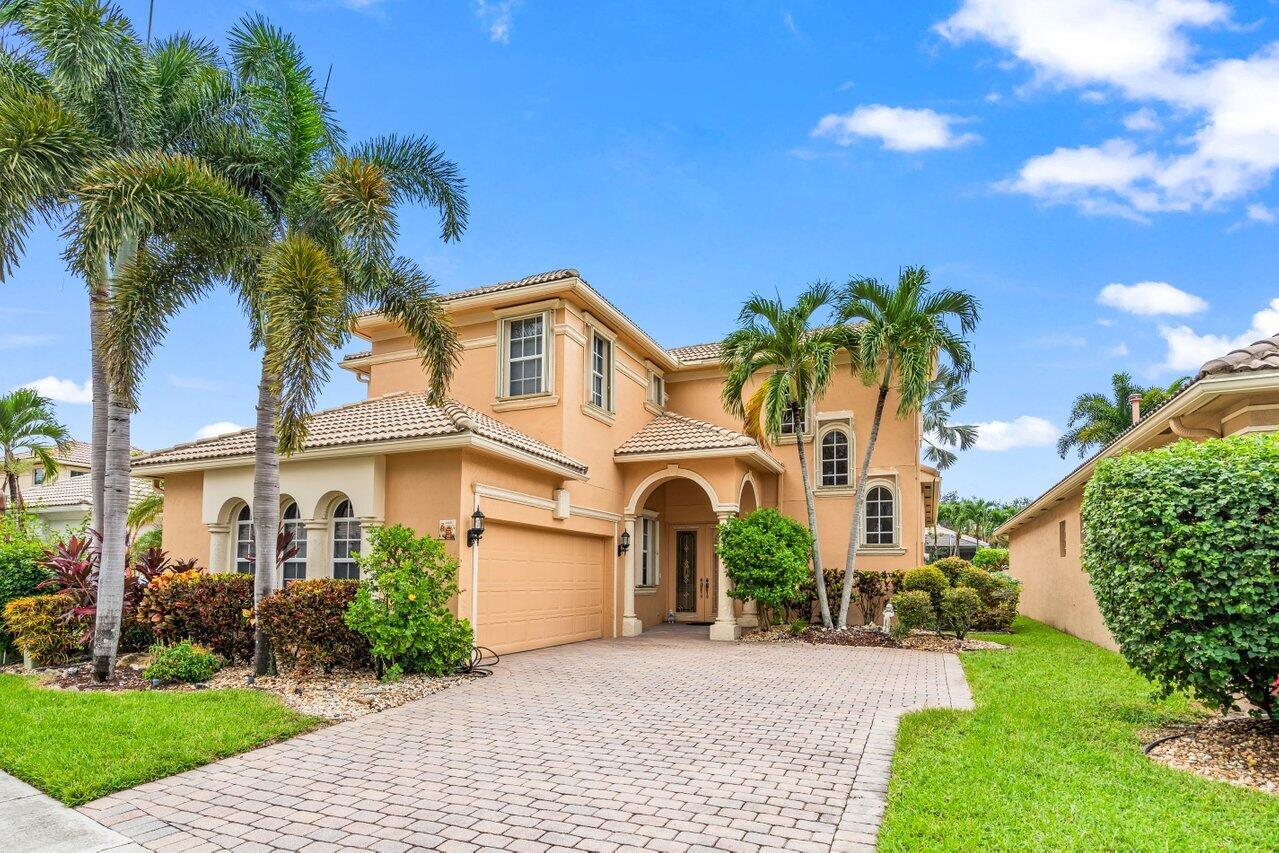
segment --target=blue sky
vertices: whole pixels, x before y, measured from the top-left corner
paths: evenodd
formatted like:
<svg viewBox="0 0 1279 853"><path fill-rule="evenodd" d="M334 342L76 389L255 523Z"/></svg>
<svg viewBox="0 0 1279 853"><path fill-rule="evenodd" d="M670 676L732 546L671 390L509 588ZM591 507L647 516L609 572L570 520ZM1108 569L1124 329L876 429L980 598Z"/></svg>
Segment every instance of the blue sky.
<svg viewBox="0 0 1279 853"><path fill-rule="evenodd" d="M985 425L982 443L946 474L946 488L995 498L1038 494L1078 462L1058 459L1052 445L1078 392L1107 389L1111 372L1126 369L1143 381L1167 383L1217 353L1279 329L1276 240L1279 205L1272 180L1279 158L1279 5L1198 0L953 0L937 3L661 3L360 0L193 4L156 0L155 33L189 30L218 40L243 13L259 10L296 35L321 76L332 63L331 99L352 140L387 132L429 134L459 163L470 184L471 226L460 244L440 245L433 214L406 211L401 244L447 291L571 265L669 347L718 338L730 328L740 301L753 290L793 295L815 278L894 277L901 265L926 264L937 285L970 289L984 304L969 404L958 419ZM152 448L190 439L209 423L252 423L256 361L234 302L220 294L179 318L150 370L134 426L135 445ZM87 300L61 264L55 234L36 234L16 275L0 289L0 389L37 381L57 398L60 415L79 436L89 434ZM357 400L364 388L336 369L322 403ZM145 29L146 0L129 0L122 6Z"/></svg>

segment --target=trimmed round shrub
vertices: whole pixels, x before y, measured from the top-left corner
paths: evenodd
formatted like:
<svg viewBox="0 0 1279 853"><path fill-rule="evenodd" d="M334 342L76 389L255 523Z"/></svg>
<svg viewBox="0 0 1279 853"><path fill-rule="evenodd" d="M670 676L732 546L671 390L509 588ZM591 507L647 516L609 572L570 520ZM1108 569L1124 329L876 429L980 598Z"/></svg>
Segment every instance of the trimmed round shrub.
<svg viewBox="0 0 1279 853"><path fill-rule="evenodd" d="M1009 552L1007 548L980 548L975 552L972 563L975 567L991 572L1008 570L1009 564Z"/></svg>
<svg viewBox="0 0 1279 853"><path fill-rule="evenodd" d="M371 665L368 639L346 625L345 614L356 597L359 581L334 579L315 579L292 582L280 591L259 602L257 618L270 641L278 662L283 666L305 672L316 666L328 674L336 667L351 669L365 668Z"/></svg>
<svg viewBox="0 0 1279 853"><path fill-rule="evenodd" d="M221 662L217 656L206 648L195 644L187 639L172 646L155 645L150 648L152 662L142 674L148 679L157 679L164 683L196 683L206 681L214 675L221 666Z"/></svg>
<svg viewBox="0 0 1279 853"><path fill-rule="evenodd" d="M956 582L959 572L966 568L971 568L973 564L968 561L953 555L952 557L944 557L929 564L942 572L948 583L952 585Z"/></svg>
<svg viewBox="0 0 1279 853"><path fill-rule="evenodd" d="M934 565L920 567L907 571L901 585L901 589L905 591L921 591L928 594L934 610L939 610L943 593L950 585L942 570Z"/></svg>
<svg viewBox="0 0 1279 853"><path fill-rule="evenodd" d="M958 572L954 585L958 587L966 587L976 591L983 600L987 599L993 592L998 583L989 572L975 566L967 566Z"/></svg>
<svg viewBox="0 0 1279 853"><path fill-rule="evenodd" d="M901 638L916 629L932 629L936 624L936 611L927 592L920 590L899 592L893 596L891 601L895 614L895 620L891 627L891 634L896 638Z"/></svg>
<svg viewBox="0 0 1279 853"><path fill-rule="evenodd" d="M3 619L6 630L14 639L16 646L39 664L63 663L84 651L79 624L68 619L75 603L68 595L55 594L24 597L10 601L4 606Z"/></svg>
<svg viewBox="0 0 1279 853"><path fill-rule="evenodd" d="M741 518L730 518L719 526L716 548L733 583L729 595L739 600L755 600L760 606L760 614L767 626L770 611L786 609L802 602L804 585L810 574L809 564L813 539L805 526L773 509L765 508L756 510Z"/></svg>
<svg viewBox="0 0 1279 853"><path fill-rule="evenodd" d="M944 591L942 599L941 622L962 641L974 625L982 613L983 605L978 593L970 587L960 586Z"/></svg>
<svg viewBox="0 0 1279 853"><path fill-rule="evenodd" d="M250 574L232 573L206 574L195 571L186 571L168 575L163 575L147 587L139 610L140 616L148 622L156 639L163 644L171 645L189 639L210 649L227 661L246 661L252 659L254 644L252 619L253 605L253 578Z"/></svg>
<svg viewBox="0 0 1279 853"><path fill-rule="evenodd" d="M1084 564L1102 616L1129 664L1168 692L1182 687L1223 710L1234 708L1240 695L1272 718L1279 718L1279 701L1269 689L1279 671L1279 464L1279 435L1233 437L1202 442L1181 441L1163 448L1102 460L1085 490L1082 512L1085 526Z"/></svg>

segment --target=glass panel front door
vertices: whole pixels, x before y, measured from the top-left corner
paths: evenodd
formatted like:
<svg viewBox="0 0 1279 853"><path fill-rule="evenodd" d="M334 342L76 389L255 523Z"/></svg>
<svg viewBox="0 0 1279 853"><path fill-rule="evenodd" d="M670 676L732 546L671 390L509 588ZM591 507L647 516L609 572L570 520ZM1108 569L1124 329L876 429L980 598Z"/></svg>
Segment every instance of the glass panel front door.
<svg viewBox="0 0 1279 853"><path fill-rule="evenodd" d="M676 611L683 613L696 613L698 606L697 533L692 530L680 530L675 532L676 544L675 550L676 568Z"/></svg>

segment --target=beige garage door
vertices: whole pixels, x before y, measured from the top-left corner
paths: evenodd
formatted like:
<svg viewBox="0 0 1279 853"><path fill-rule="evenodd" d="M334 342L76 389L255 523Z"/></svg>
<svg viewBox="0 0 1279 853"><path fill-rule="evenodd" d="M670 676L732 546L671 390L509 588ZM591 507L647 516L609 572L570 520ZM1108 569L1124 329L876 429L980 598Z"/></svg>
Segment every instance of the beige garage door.
<svg viewBox="0 0 1279 853"><path fill-rule="evenodd" d="M481 543L480 560L478 642L500 654L598 638L602 630L604 539L490 523Z"/></svg>

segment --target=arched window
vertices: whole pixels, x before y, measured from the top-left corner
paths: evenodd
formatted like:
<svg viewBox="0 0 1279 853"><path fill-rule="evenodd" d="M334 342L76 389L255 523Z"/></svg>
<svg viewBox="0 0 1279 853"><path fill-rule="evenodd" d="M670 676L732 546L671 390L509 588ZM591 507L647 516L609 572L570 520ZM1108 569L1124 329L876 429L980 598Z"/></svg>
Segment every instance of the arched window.
<svg viewBox="0 0 1279 853"><path fill-rule="evenodd" d="M238 513L235 528L236 550L234 567L237 572L251 574L254 570L253 558L254 554L254 535L250 505L245 504Z"/></svg>
<svg viewBox="0 0 1279 853"><path fill-rule="evenodd" d="M867 545L895 545L895 515L894 496L891 489L882 485L874 485L867 491L865 499L865 541Z"/></svg>
<svg viewBox="0 0 1279 853"><path fill-rule="evenodd" d="M332 562L334 579L359 579L359 568L355 558L360 554L361 531L360 522L355 519L350 500L343 500L338 505L333 514Z"/></svg>
<svg viewBox="0 0 1279 853"><path fill-rule="evenodd" d="M305 524L301 519L298 507L295 502L290 502L286 507L282 515L282 529L284 533L291 535L291 541L289 547L296 549L296 553L283 563L283 578L285 586L296 580L304 580L306 576L307 544Z"/></svg>
<svg viewBox="0 0 1279 853"><path fill-rule="evenodd" d="M820 450L820 485L824 487L843 487L849 484L850 451L848 435L841 429L830 429L822 439Z"/></svg>

